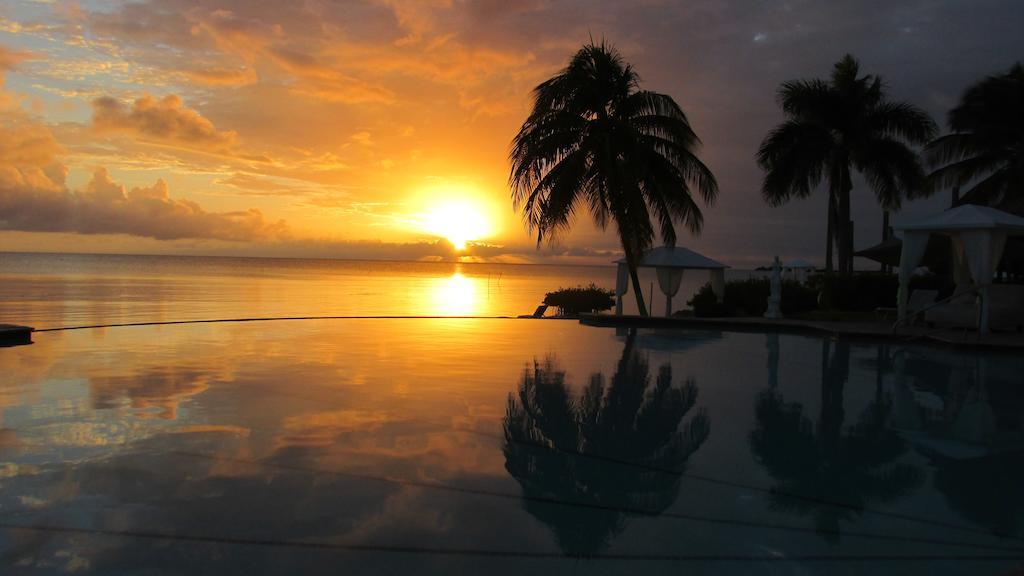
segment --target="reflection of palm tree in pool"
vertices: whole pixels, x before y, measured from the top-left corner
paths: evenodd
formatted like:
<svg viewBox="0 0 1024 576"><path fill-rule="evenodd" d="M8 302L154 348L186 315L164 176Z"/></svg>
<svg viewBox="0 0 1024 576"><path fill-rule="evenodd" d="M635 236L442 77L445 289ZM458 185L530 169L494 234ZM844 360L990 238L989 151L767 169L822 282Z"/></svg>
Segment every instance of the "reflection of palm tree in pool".
<svg viewBox="0 0 1024 576"><path fill-rule="evenodd" d="M816 427L803 413L803 407L797 403L787 403L778 390L766 389L758 395L755 406L757 425L749 437L752 453L779 483L773 490L772 503L775 507L797 514L814 516L816 527L830 541L838 540L841 520L855 518L868 502L892 502L920 485L923 475L917 467L893 462L907 450L905 444L896 433L885 427L892 401L884 395L880 379L876 383L875 398L854 425L844 429L843 388L849 374L850 347L848 342L837 342L830 359L831 342L822 341L821 409Z"/></svg>
<svg viewBox="0 0 1024 576"><path fill-rule="evenodd" d="M506 469L517 479L528 498L524 505L528 512L551 527L563 552L576 556L594 555L607 547L611 539L624 529L626 516L639 510L655 516L672 504L678 495L680 475L688 457L699 448L709 434L710 425L706 414L701 408L682 426L683 420L696 402L697 386L690 380L681 387L673 387L670 364L662 364L652 387L648 360L635 350L634 333L630 334L609 385L601 373L594 374L578 399L570 393L564 374L551 358L525 372L517 394L510 394L504 422ZM538 501L542 499L581 504L585 507L562 506Z"/></svg>

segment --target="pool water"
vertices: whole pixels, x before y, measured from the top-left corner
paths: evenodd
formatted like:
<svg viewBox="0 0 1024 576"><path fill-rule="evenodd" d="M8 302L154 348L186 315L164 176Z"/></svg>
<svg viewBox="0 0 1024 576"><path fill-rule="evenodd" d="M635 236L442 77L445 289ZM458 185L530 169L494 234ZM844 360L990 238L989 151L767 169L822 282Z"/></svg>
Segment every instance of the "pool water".
<svg viewBox="0 0 1024 576"><path fill-rule="evenodd" d="M38 333L33 345L0 349L0 574L259 574L452 574L456 573L703 574L1011 574L1024 563L1024 358L916 345L888 345L781 334L593 328L567 321L366 319L178 325Z"/></svg>

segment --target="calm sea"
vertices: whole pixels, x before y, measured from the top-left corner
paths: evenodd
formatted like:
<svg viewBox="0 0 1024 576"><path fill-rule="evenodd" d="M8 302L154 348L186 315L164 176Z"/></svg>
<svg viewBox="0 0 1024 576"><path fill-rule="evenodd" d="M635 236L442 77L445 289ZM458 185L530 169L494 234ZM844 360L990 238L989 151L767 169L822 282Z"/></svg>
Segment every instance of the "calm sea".
<svg viewBox="0 0 1024 576"><path fill-rule="evenodd" d="M531 313L549 290L593 283L606 288L614 288L615 266L532 265L213 257L0 253L0 323L30 324L38 328L115 323L253 317L354 315L361 316L512 316ZM687 272L673 308L684 307L686 300L708 280L705 272ZM653 270L641 273L646 299L654 288L654 312L664 314L665 298L657 292ZM630 294L625 301L625 312L635 312L635 302ZM729 270L729 277L748 277L748 271Z"/></svg>

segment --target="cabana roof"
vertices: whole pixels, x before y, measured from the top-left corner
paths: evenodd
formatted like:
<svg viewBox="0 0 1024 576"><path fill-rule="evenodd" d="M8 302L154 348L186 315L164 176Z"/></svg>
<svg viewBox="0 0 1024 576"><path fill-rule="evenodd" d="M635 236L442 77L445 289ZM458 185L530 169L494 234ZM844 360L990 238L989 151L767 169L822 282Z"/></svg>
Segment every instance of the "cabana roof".
<svg viewBox="0 0 1024 576"><path fill-rule="evenodd" d="M1024 233L1024 218L991 207L969 204L965 204L944 211L934 215L894 226L896 230L940 233L947 233L962 230L969 230L994 229Z"/></svg>
<svg viewBox="0 0 1024 576"><path fill-rule="evenodd" d="M697 269L724 269L728 266L689 249L680 246L672 247L661 246L649 250L638 265L640 267ZM618 263L625 263L625 258L614 261Z"/></svg>

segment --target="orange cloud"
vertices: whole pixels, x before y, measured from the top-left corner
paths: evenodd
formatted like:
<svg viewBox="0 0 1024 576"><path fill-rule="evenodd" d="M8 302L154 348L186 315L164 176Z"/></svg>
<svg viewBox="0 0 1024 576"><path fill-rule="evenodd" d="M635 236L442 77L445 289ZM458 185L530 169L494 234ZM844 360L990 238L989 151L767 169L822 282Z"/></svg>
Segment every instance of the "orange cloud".
<svg viewBox="0 0 1024 576"><path fill-rule="evenodd" d="M93 128L102 133L118 133L127 134L143 140L221 152L225 151L233 145L236 138L235 131L218 131L211 122L196 111L184 106L180 97L169 95L159 100L148 94L135 100L130 108L118 100L107 96L93 100Z"/></svg>
<svg viewBox="0 0 1024 576"><path fill-rule="evenodd" d="M31 54L23 51L15 51L0 45L0 74L12 70L21 62L31 58Z"/></svg>
<svg viewBox="0 0 1024 576"><path fill-rule="evenodd" d="M252 84L258 81L259 75L250 67L233 68L212 66L210 67L199 67L191 69L186 69L181 71L188 79L195 83L207 86L240 86Z"/></svg>
<svg viewBox="0 0 1024 576"><path fill-rule="evenodd" d="M162 419L176 419L179 404L186 399L201 393L207 389L210 375L201 370L172 367L149 367L139 373L126 376L106 376L91 378L89 384L93 408L100 409L116 408L122 399L127 399L136 416L142 418L154 417Z"/></svg>
<svg viewBox="0 0 1024 576"><path fill-rule="evenodd" d="M89 234L123 234L169 240L185 238L242 241L283 237L288 232L283 222L268 222L259 210L214 213L205 211L196 201L171 198L166 184L161 178L152 187L136 187L129 191L112 180L105 169L98 169L83 191L69 191L65 185L66 168L55 160L59 147L46 127L32 124L23 124L15 127L0 126L0 229L24 231L75 232Z"/></svg>
<svg viewBox="0 0 1024 576"><path fill-rule="evenodd" d="M0 229L45 232L73 232L87 234L125 234L162 240L189 239L209 239L235 241L248 241L286 236L287 228L283 221L268 222L258 209L230 212L207 212L195 201L170 198L166 183L160 178L152 187L136 187L126 192L125 187L111 180L106 169L97 169L84 191L68 191L42 171L15 171L23 177L12 179L0 178Z"/></svg>

